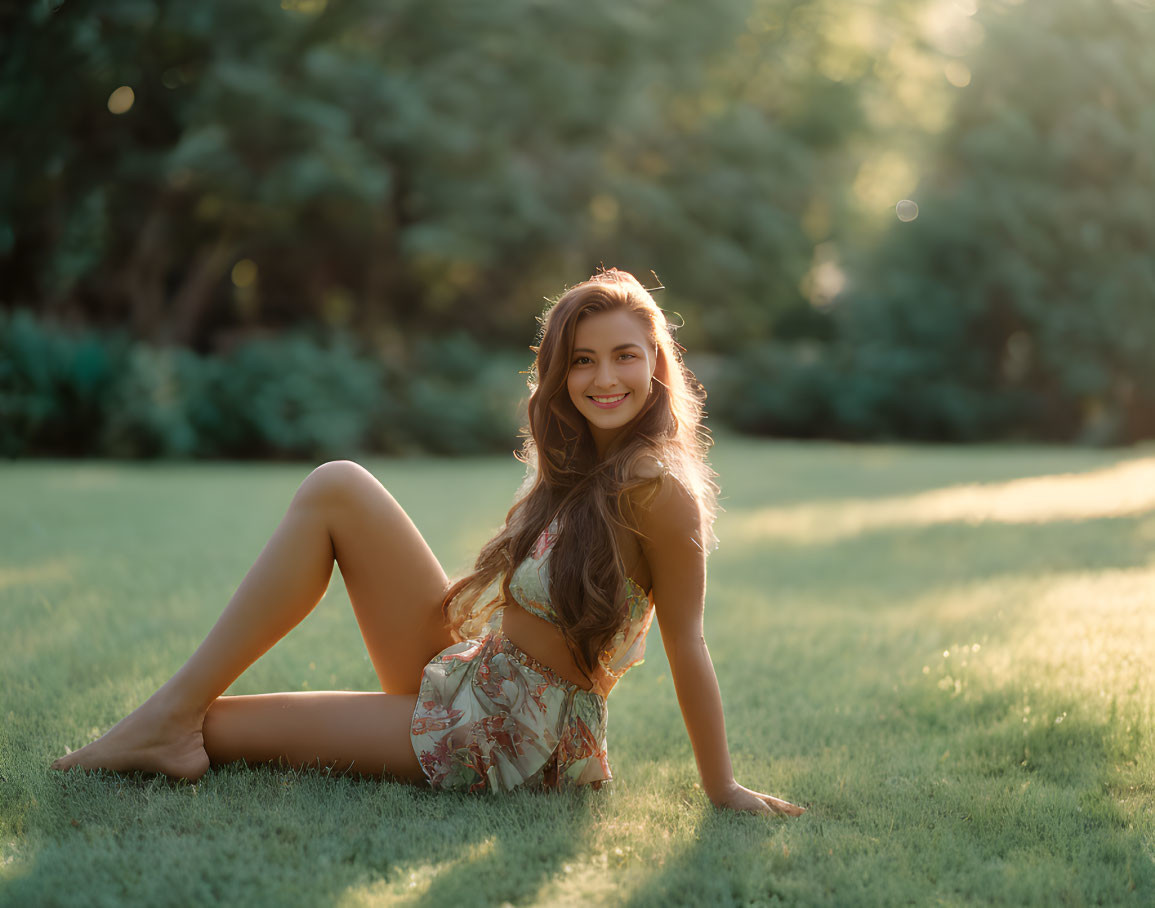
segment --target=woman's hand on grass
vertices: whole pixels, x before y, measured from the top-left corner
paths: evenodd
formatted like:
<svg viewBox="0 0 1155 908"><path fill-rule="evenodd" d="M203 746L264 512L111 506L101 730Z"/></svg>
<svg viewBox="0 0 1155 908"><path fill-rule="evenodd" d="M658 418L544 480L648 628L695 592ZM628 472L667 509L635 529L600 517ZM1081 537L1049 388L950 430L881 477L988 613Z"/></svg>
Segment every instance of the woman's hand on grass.
<svg viewBox="0 0 1155 908"><path fill-rule="evenodd" d="M710 798L715 806L758 813L770 813L785 816L796 817L805 812L804 808L778 798L751 790L735 783L733 786L717 797Z"/></svg>

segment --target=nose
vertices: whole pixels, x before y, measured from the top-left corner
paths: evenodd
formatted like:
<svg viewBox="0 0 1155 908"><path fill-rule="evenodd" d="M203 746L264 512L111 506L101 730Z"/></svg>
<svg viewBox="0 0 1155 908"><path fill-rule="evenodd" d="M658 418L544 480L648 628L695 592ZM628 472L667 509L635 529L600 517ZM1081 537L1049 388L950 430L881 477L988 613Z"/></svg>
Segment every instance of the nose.
<svg viewBox="0 0 1155 908"><path fill-rule="evenodd" d="M612 362L603 359L598 365L596 377L596 383L599 388L608 390L614 387L617 383L616 374L613 368Z"/></svg>

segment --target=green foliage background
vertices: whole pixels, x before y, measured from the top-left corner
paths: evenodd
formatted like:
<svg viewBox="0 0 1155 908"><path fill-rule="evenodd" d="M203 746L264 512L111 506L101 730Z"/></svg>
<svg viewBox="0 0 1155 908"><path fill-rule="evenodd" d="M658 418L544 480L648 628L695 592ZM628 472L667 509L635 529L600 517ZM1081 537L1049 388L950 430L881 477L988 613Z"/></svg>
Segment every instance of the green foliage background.
<svg viewBox="0 0 1155 908"><path fill-rule="evenodd" d="M407 371L418 339L463 334L482 350L526 350L542 301L605 262L666 284L661 300L711 377L715 417L759 434L964 439L1023 436L1107 443L1155 435L1155 378L1148 353L1155 338L1155 117L1155 13L1149 0L738 0L673 7L648 0L504 1L482 4L303 0L179 3L163 0L39 2L0 7L0 308L31 311L52 330L98 328L153 347L227 359L234 348L293 330L323 350L336 333L376 372ZM147 443L96 445L83 417L74 434L48 449L79 454ZM302 451L299 441L272 431L246 453ZM176 430L154 453L208 452ZM447 365L437 362L415 397L437 398ZM169 360L191 362L183 353L134 355L138 374ZM920 204L917 220L899 223L893 206L904 197ZM361 409L363 377L332 391ZM330 428L388 451L378 432ZM489 434L476 444L506 448L511 436ZM134 383L118 366L118 395Z"/></svg>

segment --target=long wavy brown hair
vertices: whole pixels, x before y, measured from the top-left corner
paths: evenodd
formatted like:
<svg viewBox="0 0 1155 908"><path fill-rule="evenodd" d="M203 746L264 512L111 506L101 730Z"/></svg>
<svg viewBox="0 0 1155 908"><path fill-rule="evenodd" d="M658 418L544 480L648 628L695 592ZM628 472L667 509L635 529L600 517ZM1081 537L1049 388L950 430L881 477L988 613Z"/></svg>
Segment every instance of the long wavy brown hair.
<svg viewBox="0 0 1155 908"><path fill-rule="evenodd" d="M714 546L713 526L719 491L705 456L712 441L703 423L704 389L682 361L672 328L648 291L629 273L611 268L564 292L542 315L535 363L529 374L528 424L519 458L527 465L526 477L501 529L481 550L472 572L452 585L442 602L446 621L460 640L478 635L498 607L511 600L510 574L529 554L540 535L556 518L559 532L549 558L550 599L576 663L588 675L597 667L598 657L627 618L626 575L615 527L640 536L635 515L655 495L664 476L673 477L695 496L702 521L695 543L708 553ZM645 322L656 364L650 393L639 414L626 425L600 459L588 424L573 404L566 389L577 325L586 315L617 310L630 311Z"/></svg>

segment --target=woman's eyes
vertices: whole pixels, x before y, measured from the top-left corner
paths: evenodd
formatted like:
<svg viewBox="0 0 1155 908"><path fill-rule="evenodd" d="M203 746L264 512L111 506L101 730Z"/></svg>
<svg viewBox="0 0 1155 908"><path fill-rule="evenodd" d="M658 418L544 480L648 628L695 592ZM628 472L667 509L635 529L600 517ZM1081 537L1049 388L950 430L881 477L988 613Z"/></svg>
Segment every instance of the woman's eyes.
<svg viewBox="0 0 1155 908"><path fill-rule="evenodd" d="M589 357L581 356L574 361L573 365L583 365L592 361ZM637 359L638 358L636 354L628 353L621 353L619 358Z"/></svg>

